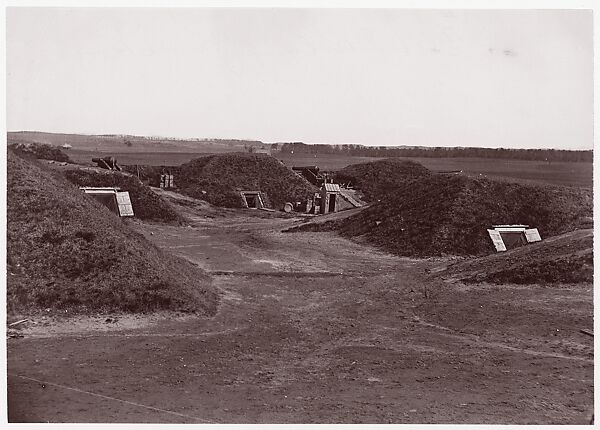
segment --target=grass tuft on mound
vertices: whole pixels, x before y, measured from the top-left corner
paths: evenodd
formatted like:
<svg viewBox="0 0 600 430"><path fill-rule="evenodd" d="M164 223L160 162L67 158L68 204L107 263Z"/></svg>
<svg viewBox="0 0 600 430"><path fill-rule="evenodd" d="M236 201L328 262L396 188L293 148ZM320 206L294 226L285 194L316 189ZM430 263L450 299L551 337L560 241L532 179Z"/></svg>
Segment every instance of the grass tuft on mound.
<svg viewBox="0 0 600 430"><path fill-rule="evenodd" d="M183 217L177 212L173 206L151 190L148 186L144 185L140 180L133 176L113 171L100 171L77 169L67 170L64 174L67 180L79 186L98 187L118 187L123 191L129 192L135 216L140 219L148 221L171 222L175 222L180 223L184 221Z"/></svg>
<svg viewBox="0 0 600 430"><path fill-rule="evenodd" d="M66 309L79 313L125 311L130 312L145 312L163 310L174 310L212 314L216 311L218 296L205 273L187 262L164 253L126 225L108 209L67 182L57 172L51 172L9 151L7 162L8 191L7 200L7 301L9 310L19 312L41 308Z"/></svg>
<svg viewBox="0 0 600 430"><path fill-rule="evenodd" d="M298 176L279 161L274 158L264 154L229 153L211 155L195 159L179 167L175 182L181 192L195 198L203 199L216 206L236 208L243 207L239 191L260 191L267 194L271 207L279 209L287 202L301 201L311 196L319 190L303 178Z"/></svg>

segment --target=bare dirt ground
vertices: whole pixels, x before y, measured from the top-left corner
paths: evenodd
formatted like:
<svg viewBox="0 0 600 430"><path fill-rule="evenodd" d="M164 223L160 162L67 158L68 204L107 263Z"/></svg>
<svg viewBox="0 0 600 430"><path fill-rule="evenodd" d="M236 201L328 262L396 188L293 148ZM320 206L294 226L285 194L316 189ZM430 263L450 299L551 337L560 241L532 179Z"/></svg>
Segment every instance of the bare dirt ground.
<svg viewBox="0 0 600 430"><path fill-rule="evenodd" d="M280 233L301 220L281 217L276 214L246 210L216 210L190 200L181 203L192 223L186 227L135 223L135 227L154 243L185 258L213 274L214 283L223 293L219 314L212 318L170 314L142 316L113 315L72 318L31 316L31 321L20 330L24 337L8 339L8 381L9 421L17 422L286 423L428 423L589 424L593 401L593 339L578 330L592 328L592 285L527 286L507 285L466 285L427 278L428 270L440 264L440 260L415 260L393 256L328 233Z"/></svg>

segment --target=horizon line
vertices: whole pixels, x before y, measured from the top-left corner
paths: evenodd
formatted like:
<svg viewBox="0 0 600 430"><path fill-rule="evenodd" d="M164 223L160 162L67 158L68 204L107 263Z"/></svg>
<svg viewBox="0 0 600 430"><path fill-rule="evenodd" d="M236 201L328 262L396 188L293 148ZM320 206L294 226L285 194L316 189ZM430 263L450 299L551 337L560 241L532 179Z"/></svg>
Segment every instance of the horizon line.
<svg viewBox="0 0 600 430"><path fill-rule="evenodd" d="M121 136L186 141L203 141L212 140L237 141L258 142L269 145L288 143L295 143L309 145L327 145L331 146L352 145L356 145L365 147L390 148L424 148L422 149L446 148L450 149L457 148L470 148L493 149L516 150L546 150L569 151L589 151L593 152L593 147L588 149L573 149L549 147L536 147L518 148L514 147L472 146L463 146L459 145L451 146L438 146L399 144L401 145L383 145L347 142L343 143L307 142L298 140L278 141L269 142L254 138L211 137L184 137L153 135L145 135L121 133L101 133L97 134L93 133L61 132L55 132L35 130L21 130L11 131L7 130L6 133L39 133L59 135L71 135L96 137L111 136Z"/></svg>

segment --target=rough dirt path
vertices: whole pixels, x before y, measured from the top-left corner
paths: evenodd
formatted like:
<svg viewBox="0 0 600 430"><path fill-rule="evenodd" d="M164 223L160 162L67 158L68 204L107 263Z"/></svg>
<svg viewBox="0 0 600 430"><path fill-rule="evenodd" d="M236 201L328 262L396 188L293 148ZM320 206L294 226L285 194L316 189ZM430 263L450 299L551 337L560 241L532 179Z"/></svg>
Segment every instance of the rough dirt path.
<svg viewBox="0 0 600 430"><path fill-rule="evenodd" d="M579 333L579 328L592 328L592 286L529 287L503 286L465 286L424 280L423 274L431 263L392 256L327 233L280 233L296 220L235 211L224 217L214 213L202 213L192 207L193 228L138 224L137 228L153 242L190 260L213 274L215 283L223 292L221 308L214 318L178 317L153 317L129 325L127 317L113 324L69 322L24 330L27 337L8 340L9 417L11 421L92 422L345 423L588 423L591 412L593 387L592 339Z"/></svg>

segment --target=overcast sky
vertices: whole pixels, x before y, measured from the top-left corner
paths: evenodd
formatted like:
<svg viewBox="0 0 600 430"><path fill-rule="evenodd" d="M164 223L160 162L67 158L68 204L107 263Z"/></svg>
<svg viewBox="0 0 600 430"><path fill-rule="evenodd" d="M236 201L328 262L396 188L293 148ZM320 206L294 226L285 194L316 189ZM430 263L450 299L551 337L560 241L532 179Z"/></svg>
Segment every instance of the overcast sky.
<svg viewBox="0 0 600 430"><path fill-rule="evenodd" d="M96 134L107 133L188 137L251 138L267 142L302 141L313 143L360 143L370 145L406 145L564 148L569 149L592 149L593 89L592 11L573 10L517 11L289 9L79 9L11 8L7 9L7 129Z"/></svg>

